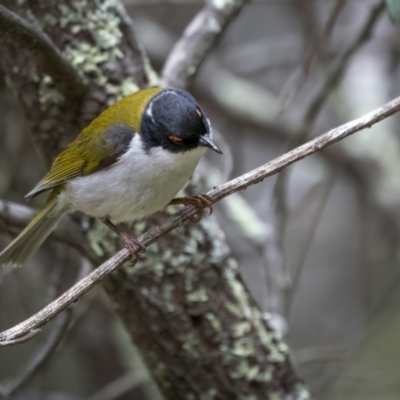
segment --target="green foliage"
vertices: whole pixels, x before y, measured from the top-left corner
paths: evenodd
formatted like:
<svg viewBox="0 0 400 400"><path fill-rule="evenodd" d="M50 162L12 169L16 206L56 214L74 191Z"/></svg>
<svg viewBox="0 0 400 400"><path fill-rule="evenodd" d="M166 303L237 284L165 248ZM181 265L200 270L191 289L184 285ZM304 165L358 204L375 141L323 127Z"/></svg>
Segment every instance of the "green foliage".
<svg viewBox="0 0 400 400"><path fill-rule="evenodd" d="M386 0L387 9L389 17L391 21L394 25L400 25L400 0Z"/></svg>

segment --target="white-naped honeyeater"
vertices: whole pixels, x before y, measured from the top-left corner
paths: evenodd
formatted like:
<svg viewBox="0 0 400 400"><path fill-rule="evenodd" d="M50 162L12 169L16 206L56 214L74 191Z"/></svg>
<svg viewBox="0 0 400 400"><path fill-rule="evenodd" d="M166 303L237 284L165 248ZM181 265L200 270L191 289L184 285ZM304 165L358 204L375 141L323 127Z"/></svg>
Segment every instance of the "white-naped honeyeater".
<svg viewBox="0 0 400 400"><path fill-rule="evenodd" d="M0 253L0 264L21 265L34 254L64 215L77 210L98 218L117 233L126 247L134 254L141 247L138 241L116 227L116 223L143 219L169 204L193 204L201 208L210 206L207 196L199 195L174 199L175 195L181 190L192 174L207 147L221 154L213 141L211 126L202 109L189 93L180 89L149 88L141 90L124 98L105 110L69 144L54 161L50 170L44 177L25 197L29 199L45 191L51 191L46 203L36 216L11 244Z"/></svg>

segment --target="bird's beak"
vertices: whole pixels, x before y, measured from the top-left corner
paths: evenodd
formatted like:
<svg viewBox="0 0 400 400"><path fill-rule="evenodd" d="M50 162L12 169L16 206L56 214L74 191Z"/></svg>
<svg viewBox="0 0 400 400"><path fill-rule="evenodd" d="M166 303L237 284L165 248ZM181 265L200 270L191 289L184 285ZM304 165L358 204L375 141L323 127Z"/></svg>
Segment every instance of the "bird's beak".
<svg viewBox="0 0 400 400"><path fill-rule="evenodd" d="M210 135L208 134L204 135L202 135L199 142L201 146L207 147L220 154L223 154L221 150L219 148L213 141Z"/></svg>

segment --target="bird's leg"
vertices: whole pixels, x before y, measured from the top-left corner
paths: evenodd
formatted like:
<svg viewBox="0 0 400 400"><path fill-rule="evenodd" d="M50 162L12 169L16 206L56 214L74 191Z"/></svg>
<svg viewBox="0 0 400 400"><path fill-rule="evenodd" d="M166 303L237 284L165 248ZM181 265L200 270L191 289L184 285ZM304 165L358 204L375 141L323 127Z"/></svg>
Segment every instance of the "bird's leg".
<svg viewBox="0 0 400 400"><path fill-rule="evenodd" d="M213 211L212 204L214 203L212 198L206 194L198 194L196 195L187 196L183 197L173 198L169 204L170 205L182 204L185 205L193 205L198 208L198 213L195 214L191 219L192 222L197 222L201 219L202 215L202 210L209 207L210 213L209 215L211 215Z"/></svg>
<svg viewBox="0 0 400 400"><path fill-rule="evenodd" d="M136 239L126 232L121 230L107 218L105 218L101 221L119 236L120 240L130 253L132 257L135 261L137 258L137 253L146 251L146 247Z"/></svg>

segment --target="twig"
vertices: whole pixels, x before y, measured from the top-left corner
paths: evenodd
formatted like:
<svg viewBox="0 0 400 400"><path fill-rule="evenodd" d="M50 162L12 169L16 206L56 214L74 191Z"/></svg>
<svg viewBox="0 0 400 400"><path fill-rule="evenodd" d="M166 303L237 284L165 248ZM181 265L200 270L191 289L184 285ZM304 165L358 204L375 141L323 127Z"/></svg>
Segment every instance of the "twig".
<svg viewBox="0 0 400 400"><path fill-rule="evenodd" d="M69 219L64 221L54 230L50 236L50 238L73 247L83 256L89 259L92 263L96 263L98 259L93 252L86 238L78 225ZM29 207L9 201L1 200L0 198L0 231L5 230L11 234L15 234L16 229L10 229L10 227L14 227L20 229L24 228L31 220L35 216L37 211Z"/></svg>
<svg viewBox="0 0 400 400"><path fill-rule="evenodd" d="M240 123L244 121L259 129L276 132L290 139L291 143L290 148L301 144L310 131L314 120L319 114L333 88L341 78L350 60L361 46L368 40L375 25L384 9L382 0L371 11L358 35L343 54L326 78L321 88L313 98L305 114L300 123L290 119L289 115L283 119L277 120L278 110L278 103L276 97L264 89L250 84L230 73L220 69L207 74L207 84L199 85L199 90L218 106L235 121ZM241 96L234 96L229 93L241 93ZM293 138L298 138L295 143Z"/></svg>
<svg viewBox="0 0 400 400"><path fill-rule="evenodd" d="M125 34L129 42L131 48L134 52L136 56L133 59L130 66L133 69L132 74L134 78L138 70L145 76L141 77L144 78L145 82L148 86L154 86L159 85L158 78L157 74L152 67L150 61L144 48L142 44L138 42L133 22L122 3L117 1L115 4L116 10L121 21L123 27L125 27L126 32ZM135 81L139 81L136 78Z"/></svg>
<svg viewBox="0 0 400 400"><path fill-rule="evenodd" d="M32 358L20 375L19 375L8 384L6 386L3 390L2 395L6 398L12 395L38 371L41 366L48 360L50 356L57 348L67 330L72 317L72 309L69 309L62 313L55 322L53 327L43 346L42 346Z"/></svg>
<svg viewBox="0 0 400 400"><path fill-rule="evenodd" d="M5 228L6 225L11 225L17 227L22 227L26 226L35 215L37 211L32 208L9 201L0 200L0 218L1 228Z"/></svg>
<svg viewBox="0 0 400 400"><path fill-rule="evenodd" d="M277 115L278 107L276 96L268 90L246 80L229 71L220 63L216 60L211 59L206 65L207 74L201 74L195 82L195 89L198 91L210 101L223 109L223 111L229 115L231 119L253 125L259 129L268 130L282 131L282 121L277 122ZM176 39L175 35L160 25L149 19L144 19L146 20L137 22L143 26L142 40L150 55L160 63L166 58L168 54L165 49L171 48ZM291 125L286 119L285 123L283 135L291 137L299 130L297 121ZM237 97L237 93L242 94Z"/></svg>
<svg viewBox="0 0 400 400"><path fill-rule="evenodd" d="M77 308L69 308L62 313L54 323L44 343L31 358L21 373L7 384L0 392L0 398L4 398L6 399L12 396L15 392L19 391L21 387L29 381L49 359L52 354L56 351L59 345L65 338L68 333L70 333L70 328L73 320L76 316L76 312ZM92 269L91 264L82 258L80 267L76 277L76 281L83 279Z"/></svg>
<svg viewBox="0 0 400 400"><path fill-rule="evenodd" d="M323 51L326 51L326 46L330 38L337 19L346 4L347 0L337 0L335 5L332 10L321 37L314 41L313 45L302 65L293 72L285 84L279 96L278 101L280 105L278 114L282 113L290 104L294 96L302 84L306 79L312 67L317 59Z"/></svg>
<svg viewBox="0 0 400 400"><path fill-rule="evenodd" d="M342 56L335 67L328 76L324 84L319 92L312 101L305 116L303 133L309 130L309 126L315 121L327 98L333 89L342 77L351 58L365 42L367 42L371 35L373 28L385 9L385 4L383 0L380 0L376 7L373 8L363 27L357 37ZM305 139L303 135L297 135L301 138L298 140Z"/></svg>
<svg viewBox="0 0 400 400"><path fill-rule="evenodd" d="M234 73L242 77L249 76L254 76L254 74L265 72L271 68L281 68L286 65L297 65L302 52L300 51L303 41L300 35L292 33L288 33L281 37L262 38L241 44L239 44L232 48L223 49L219 54L223 54L219 58L223 59L224 65L229 65L229 70Z"/></svg>
<svg viewBox="0 0 400 400"><path fill-rule="evenodd" d="M328 76L323 86L311 102L305 117L303 125L296 136L293 136L289 142L288 149L289 150L299 145L305 141L309 134L318 116L330 94L333 88L341 78L351 58L363 43L367 41L383 9L381 1L376 7L372 9L370 14L357 37L345 52L339 61L336 66ZM281 276L285 276L285 259L282 251L282 247L278 244L283 242L284 229L286 224L286 193L285 189L288 179L288 169L279 175L276 181L273 196L275 204L279 205L274 214L275 224L275 231L274 236L276 236L275 247L272 251L277 254L282 254L279 258L280 261L276 267ZM292 295L290 291L288 292L289 298L284 302L286 311L284 315L287 315L287 310L291 308ZM278 282L282 280L277 279L278 272L273 272L272 279ZM280 286L283 291L289 287L283 280ZM328 26L333 26L333 21Z"/></svg>
<svg viewBox="0 0 400 400"><path fill-rule="evenodd" d="M299 18L299 22L301 23L301 31L302 35L307 43L310 43L315 36L319 26L317 6L317 2L308 0L296 0L289 3L294 9L294 11Z"/></svg>
<svg viewBox="0 0 400 400"><path fill-rule="evenodd" d="M300 254L297 258L297 264L293 269L293 274L291 284L288 290L285 307L286 307L285 314L288 319L292 309L294 300L298 291L300 278L302 273L313 241L323 212L325 208L338 174L339 173L332 173L329 178L326 184L320 201L314 212L308 232L304 232L305 240L301 250Z"/></svg>
<svg viewBox="0 0 400 400"><path fill-rule="evenodd" d="M359 118L332 130L255 169L228 182L212 190L207 193L214 203L238 191L260 182L266 178L277 173L295 162L341 140L354 133L371 126L380 121L400 111L400 96L390 102ZM131 258L128 249L122 249L112 257L50 304L28 319L0 334L0 345L6 342L20 338L41 327L97 284L109 274ZM187 206L173 215L163 224L149 230L138 238L139 242L145 246L148 246L170 231L180 226L199 212L195 206Z"/></svg>
<svg viewBox="0 0 400 400"><path fill-rule="evenodd" d="M149 378L143 372L136 374L129 372L113 381L102 388L96 393L89 397L87 400L109 400L116 399L142 384L149 383Z"/></svg>
<svg viewBox="0 0 400 400"><path fill-rule="evenodd" d="M38 334L41 330L40 328L36 329L30 329L28 333L21 336L19 336L15 339L5 340L1 340L0 343L0 348L3 347L19 344L23 343L29 340Z"/></svg>
<svg viewBox="0 0 400 400"><path fill-rule="evenodd" d="M249 0L236 0L221 2L214 0L207 0L207 3L186 28L182 36L175 45L166 61L161 75L163 86L186 87L190 84L204 59L212 47L225 31L229 24L237 15L247 2Z"/></svg>
<svg viewBox="0 0 400 400"><path fill-rule="evenodd" d="M44 71L51 76L56 87L69 99L75 99L83 96L87 89L78 73L68 61L64 58L59 50L47 35L39 30L23 18L1 5L0 6L0 33L8 35L20 45L32 51L40 62Z"/></svg>
<svg viewBox="0 0 400 400"><path fill-rule="evenodd" d="M262 247L261 245L258 249L265 268L266 286L267 290L263 304L266 311L273 314L277 314L284 318L285 302L285 298L282 294L290 286L291 280L290 274L287 268L287 262L284 250L284 237L287 220L286 193L286 180L280 179L281 173L276 181L272 195L272 203L270 207L268 221L271 227L270 232Z"/></svg>

